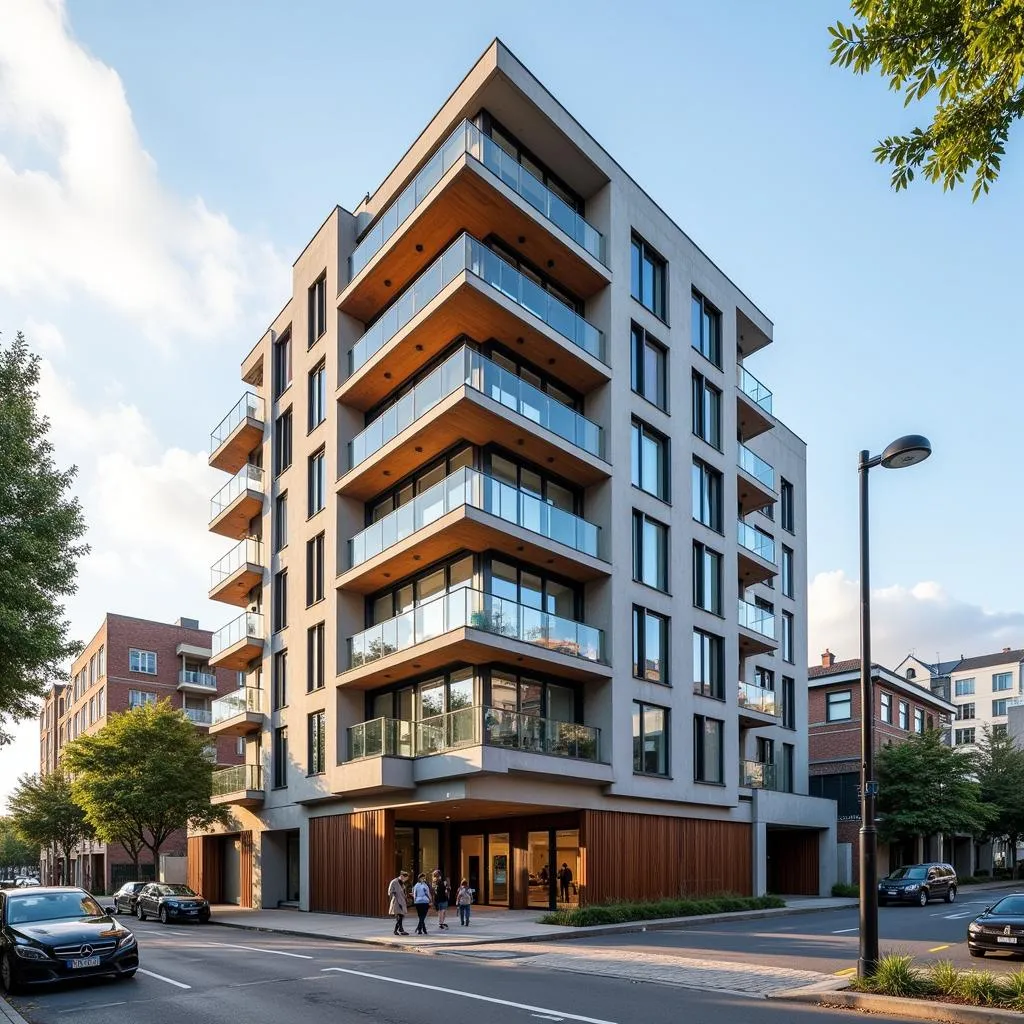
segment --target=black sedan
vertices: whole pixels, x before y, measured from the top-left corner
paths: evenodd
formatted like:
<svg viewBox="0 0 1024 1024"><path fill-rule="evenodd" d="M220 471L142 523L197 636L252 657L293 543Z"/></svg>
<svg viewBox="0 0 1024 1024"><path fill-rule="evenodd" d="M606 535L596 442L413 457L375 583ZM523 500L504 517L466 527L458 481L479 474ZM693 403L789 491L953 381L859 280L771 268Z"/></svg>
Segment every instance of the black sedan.
<svg viewBox="0 0 1024 1024"><path fill-rule="evenodd" d="M1015 893L1005 896L986 909L969 924L967 937L970 956L983 957L988 952L998 951L1010 953L1024 953L1024 894Z"/></svg>
<svg viewBox="0 0 1024 1024"><path fill-rule="evenodd" d="M113 897L115 912L120 913L134 914L139 893L148 883L144 881L131 881L123 884L115 893Z"/></svg>
<svg viewBox="0 0 1024 1024"><path fill-rule="evenodd" d="M210 908L209 903L188 886L181 884L151 883L145 886L138 895L135 912L139 921L145 921L148 916L157 917L163 925L173 921L197 921L206 924L210 918Z"/></svg>
<svg viewBox="0 0 1024 1024"><path fill-rule="evenodd" d="M7 993L16 993L25 987L99 975L111 975L121 978L132 978L139 966L138 947L133 933L119 924L92 896L78 887L35 887L0 892L0 982Z"/></svg>

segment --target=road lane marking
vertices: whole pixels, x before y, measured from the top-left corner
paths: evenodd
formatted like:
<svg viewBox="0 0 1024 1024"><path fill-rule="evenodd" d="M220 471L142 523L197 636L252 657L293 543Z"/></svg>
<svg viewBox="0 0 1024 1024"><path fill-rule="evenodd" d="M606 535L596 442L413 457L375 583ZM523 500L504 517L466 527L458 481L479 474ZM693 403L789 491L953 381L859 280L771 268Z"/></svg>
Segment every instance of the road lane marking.
<svg viewBox="0 0 1024 1024"><path fill-rule="evenodd" d="M856 972L857 968L855 967L851 967L834 972L835 976L847 976L852 974Z"/></svg>
<svg viewBox="0 0 1024 1024"><path fill-rule="evenodd" d="M831 933L833 934L842 934L851 932L855 932L859 930L859 925L858 927L848 928L836 930Z"/></svg>
<svg viewBox="0 0 1024 1024"><path fill-rule="evenodd" d="M928 952L938 952L950 948L950 944L944 944L929 949Z"/></svg>
<svg viewBox="0 0 1024 1024"><path fill-rule="evenodd" d="M138 973L160 980L182 989L189 990L192 986L172 979L145 969L138 968Z"/></svg>
<svg viewBox="0 0 1024 1024"><path fill-rule="evenodd" d="M497 998L459 990L364 972L335 967L323 968L322 973L340 973L410 987L433 991L445 994L528 1011L532 1014L544 1015L546 1019L564 1019L582 1022L582 1024L616 1024L610 1021Z"/></svg>
<svg viewBox="0 0 1024 1024"><path fill-rule="evenodd" d="M78 1013L124 1005L127 1005L127 1001L118 1001L99 1004L84 1004L60 1010L60 1014Z"/></svg>
<svg viewBox="0 0 1024 1024"><path fill-rule="evenodd" d="M217 947L251 951L304 959L314 959L312 955L299 954L271 949L224 943L206 943L206 947Z"/></svg>
<svg viewBox="0 0 1024 1024"><path fill-rule="evenodd" d="M564 1018L556 1016L545 1014L532 1013L531 1016L540 1019L555 1021L562 1021Z"/></svg>

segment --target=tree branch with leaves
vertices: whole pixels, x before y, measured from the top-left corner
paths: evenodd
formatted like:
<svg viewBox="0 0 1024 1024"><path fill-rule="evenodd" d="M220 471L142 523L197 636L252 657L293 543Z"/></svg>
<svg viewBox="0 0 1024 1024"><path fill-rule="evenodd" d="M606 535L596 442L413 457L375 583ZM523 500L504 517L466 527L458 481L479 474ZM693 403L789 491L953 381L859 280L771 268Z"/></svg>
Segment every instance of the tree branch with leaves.
<svg viewBox="0 0 1024 1024"><path fill-rule="evenodd" d="M62 852L66 866L70 864L75 847L93 835L93 830L86 818L84 810L74 799L71 784L66 774L59 769L41 776L25 775L20 777L17 787L8 799L9 818L17 834L24 840L40 848L56 847Z"/></svg>

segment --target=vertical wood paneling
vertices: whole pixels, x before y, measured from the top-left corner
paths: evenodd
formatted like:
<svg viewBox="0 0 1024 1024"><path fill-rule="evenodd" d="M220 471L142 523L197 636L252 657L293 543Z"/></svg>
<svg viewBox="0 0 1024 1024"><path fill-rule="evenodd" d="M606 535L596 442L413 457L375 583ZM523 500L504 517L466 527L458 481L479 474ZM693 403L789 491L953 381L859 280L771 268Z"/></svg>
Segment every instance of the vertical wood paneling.
<svg viewBox="0 0 1024 1024"><path fill-rule="evenodd" d="M619 812L587 810L582 812L581 848L581 902L595 904L617 899L644 900L726 892L748 895L752 892L752 840L750 824Z"/></svg>
<svg viewBox="0 0 1024 1024"><path fill-rule="evenodd" d="M187 839L187 883L195 892L203 893L203 836L192 836Z"/></svg>
<svg viewBox="0 0 1024 1024"><path fill-rule="evenodd" d="M309 822L310 910L368 916L384 916L387 910L386 888L393 874L394 830L394 813L388 810L374 810L348 814L313 817Z"/></svg>
<svg viewBox="0 0 1024 1024"><path fill-rule="evenodd" d="M252 909L253 905L253 862L254 858L253 839L253 834L250 829L239 833L240 841L240 907Z"/></svg>
<svg viewBox="0 0 1024 1024"><path fill-rule="evenodd" d="M188 838L188 884L197 892L204 896L211 904L222 902L222 874L223 836L194 836Z"/></svg>
<svg viewBox="0 0 1024 1024"><path fill-rule="evenodd" d="M819 835L816 831L778 830L769 829L767 833L767 891L778 894L815 896L819 894Z"/></svg>

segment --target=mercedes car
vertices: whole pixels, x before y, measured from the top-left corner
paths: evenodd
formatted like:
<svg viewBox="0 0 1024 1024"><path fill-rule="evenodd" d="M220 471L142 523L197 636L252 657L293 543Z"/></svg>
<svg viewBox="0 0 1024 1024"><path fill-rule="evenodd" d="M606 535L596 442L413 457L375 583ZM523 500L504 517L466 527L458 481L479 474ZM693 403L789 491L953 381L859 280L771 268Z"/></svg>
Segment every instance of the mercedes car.
<svg viewBox="0 0 1024 1024"><path fill-rule="evenodd" d="M186 884L150 883L143 888L138 895L135 912L138 920L144 921L149 917L156 917L163 925L174 921L197 921L206 924L210 918L210 904Z"/></svg>
<svg viewBox="0 0 1024 1024"><path fill-rule="evenodd" d="M968 925L967 939L969 952L972 957L983 957L990 952L1002 952L1014 954L1024 953L1024 894L1014 893L1003 897L987 908Z"/></svg>

